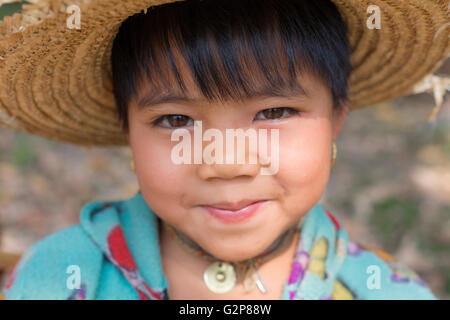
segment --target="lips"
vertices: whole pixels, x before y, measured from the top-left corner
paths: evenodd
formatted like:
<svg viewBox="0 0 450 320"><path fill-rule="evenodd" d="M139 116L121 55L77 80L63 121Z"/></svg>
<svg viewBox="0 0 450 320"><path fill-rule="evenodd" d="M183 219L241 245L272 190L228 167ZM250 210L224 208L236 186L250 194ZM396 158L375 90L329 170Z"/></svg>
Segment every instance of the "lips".
<svg viewBox="0 0 450 320"><path fill-rule="evenodd" d="M269 203L269 200L261 200L253 201L245 200L235 203L218 203L213 206L205 205L199 206L204 210L210 215L216 218L224 223L235 223L247 221L262 209L262 207ZM238 209L236 210L228 210L230 209Z"/></svg>
<svg viewBox="0 0 450 320"><path fill-rule="evenodd" d="M207 205L203 205L201 206L208 207L230 211L238 211L256 202L263 201L265 199L257 200L244 199L237 202L222 202L214 204Z"/></svg>

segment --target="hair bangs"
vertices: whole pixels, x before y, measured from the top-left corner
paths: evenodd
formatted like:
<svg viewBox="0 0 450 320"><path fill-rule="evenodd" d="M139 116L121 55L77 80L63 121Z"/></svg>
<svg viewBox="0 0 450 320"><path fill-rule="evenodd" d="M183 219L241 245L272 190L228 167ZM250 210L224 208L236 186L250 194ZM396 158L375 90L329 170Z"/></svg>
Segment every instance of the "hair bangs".
<svg viewBox="0 0 450 320"><path fill-rule="evenodd" d="M131 98L135 97L145 80L151 84L150 90L157 92L175 91L188 96L193 90L192 85L208 102L227 101L245 101L260 92L298 92L302 89L297 77L303 73L311 73L321 78L330 88L336 107L347 99L347 79L350 71L349 46L345 33L346 29L334 4L328 0L321 0L316 2L295 0L187 0L152 7L145 13L136 14L123 22L114 41L112 55L114 92L124 130L128 130L127 106Z"/></svg>

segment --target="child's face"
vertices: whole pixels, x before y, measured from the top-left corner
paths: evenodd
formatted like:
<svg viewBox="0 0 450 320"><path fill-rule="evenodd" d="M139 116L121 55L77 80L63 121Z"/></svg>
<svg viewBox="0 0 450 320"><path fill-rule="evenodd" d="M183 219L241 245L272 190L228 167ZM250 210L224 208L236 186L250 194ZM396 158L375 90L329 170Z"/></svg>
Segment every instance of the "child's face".
<svg viewBox="0 0 450 320"><path fill-rule="evenodd" d="M309 96L255 98L242 103L223 103L209 104L201 101L191 105L179 102L160 104L158 108L138 109L136 101L131 101L129 108L129 141L134 157L136 173L141 192L147 203L158 216L198 243L201 247L222 260L237 261L255 256L269 246L280 234L295 223L317 203L325 189L329 178L332 141L336 139L345 117L346 112L333 111L331 92L318 78L305 75L299 80ZM279 158L278 171L272 175L261 175L257 164L206 164L175 164L171 157L172 149L181 142L171 140L171 133L178 128L188 129L194 138L193 120L202 121L203 133L208 129L214 128L221 131L225 141L225 129L273 129L279 129ZM212 205L221 202L236 202L243 199L270 199L249 221L238 223L224 223L208 214L199 205ZM280 113L273 115L260 112L267 109L285 107L292 108L301 114ZM171 116L155 127L150 124L163 115L183 115L182 119ZM149 87L148 82L137 95L141 98ZM203 149L212 143L203 140ZM192 97L201 98L194 90ZM194 144L192 139L192 158ZM271 144L268 138L269 151Z"/></svg>

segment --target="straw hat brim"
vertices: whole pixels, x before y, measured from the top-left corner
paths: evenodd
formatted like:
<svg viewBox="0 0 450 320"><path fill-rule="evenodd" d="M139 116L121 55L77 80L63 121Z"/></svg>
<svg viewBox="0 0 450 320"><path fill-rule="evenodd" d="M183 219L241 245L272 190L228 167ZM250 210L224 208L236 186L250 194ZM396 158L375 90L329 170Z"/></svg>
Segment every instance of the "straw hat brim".
<svg viewBox="0 0 450 320"><path fill-rule="evenodd" d="M112 89L110 55L112 43L121 22L130 16L152 6L172 2L174 0L80 0L76 1L48 0L24 6L23 10L0 23L0 124L18 130L65 142L88 146L118 146L127 144L126 138L120 127ZM411 93L413 86L435 71L450 54L449 28L448 0L334 0L348 26L350 43L353 51L351 58L353 69L349 82L351 110L375 104ZM65 23L70 14L65 11L70 4L79 5L82 14L81 29L69 29ZM369 29L366 22L370 15L367 10L370 5L378 5L381 15L381 29Z"/></svg>

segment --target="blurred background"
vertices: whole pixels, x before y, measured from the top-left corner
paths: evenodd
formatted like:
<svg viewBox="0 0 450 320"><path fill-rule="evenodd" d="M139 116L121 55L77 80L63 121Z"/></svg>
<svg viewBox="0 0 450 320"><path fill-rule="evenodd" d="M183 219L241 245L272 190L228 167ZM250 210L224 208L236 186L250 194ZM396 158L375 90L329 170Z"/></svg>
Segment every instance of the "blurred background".
<svg viewBox="0 0 450 320"><path fill-rule="evenodd" d="M450 299L450 95L446 96L445 103L433 123L426 120L434 105L433 95L424 93L399 99L370 108L350 112L341 134L336 142L338 147L337 162L332 170L330 180L321 202L342 217L350 239L382 249L418 273L439 299ZM49 234L78 223L80 210L83 205L90 201L127 199L138 191L137 179L129 167L130 148L82 148L19 132L0 127L0 253L21 254L31 245ZM16 3L0 6L0 19L19 9L20 5ZM450 60L436 74L450 76ZM0 274L0 288L4 285L6 272Z"/></svg>

